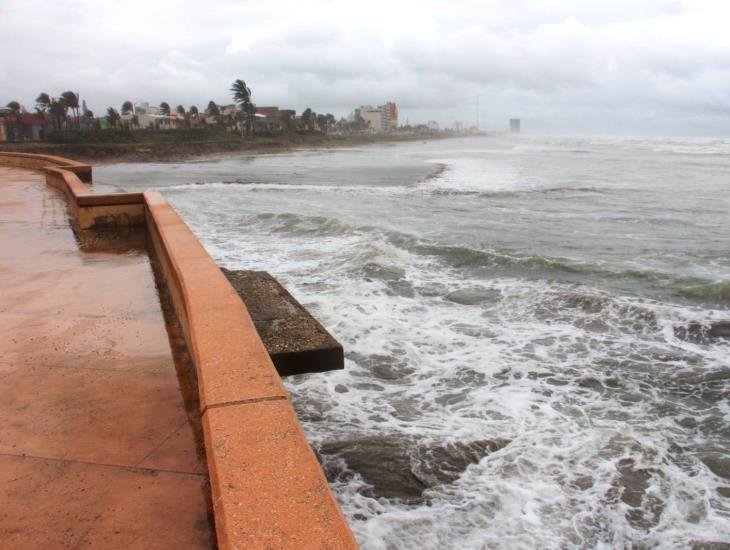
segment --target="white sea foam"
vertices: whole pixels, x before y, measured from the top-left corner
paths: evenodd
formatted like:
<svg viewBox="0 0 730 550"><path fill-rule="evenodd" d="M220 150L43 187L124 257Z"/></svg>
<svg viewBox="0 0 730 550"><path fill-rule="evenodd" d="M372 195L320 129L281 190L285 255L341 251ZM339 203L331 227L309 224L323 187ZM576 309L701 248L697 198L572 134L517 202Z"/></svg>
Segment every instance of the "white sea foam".
<svg viewBox="0 0 730 550"><path fill-rule="evenodd" d="M364 232L321 236L310 226L310 237L291 227L283 233L277 217L251 218L245 230L237 228L224 235L201 214L198 199L174 198L212 253L230 268L255 267L275 272L342 342L350 355L345 371L293 379L288 384L313 444L363 434L392 434L444 441L508 438L510 445L470 466L456 482L428 490L429 504L408 506L384 499L376 500L360 495L361 478L333 484L363 548L592 547L638 544L679 547L704 537L730 536L730 527L713 513L708 490L718 482L697 460L687 469L672 464L671 447L686 436L677 433L677 417L657 414L667 396L642 382L642 373L656 355L667 354L665 369L681 375L688 359L704 361L708 368L723 363L727 349L706 349L676 340L669 327L700 317L705 313L541 281L467 279L432 258L414 254ZM650 472L643 499L662 504L661 514L656 523L649 512L637 512L639 521L627 521L628 506L619 499L623 486L617 470L622 461L632 462L631 471ZM400 380L384 380L374 376L367 357L387 356L413 368ZM372 264L397 271L414 290L414 297L400 295L388 285L394 281L363 276L363 268ZM461 305L445 297L463 288L477 288L494 292L483 304ZM565 311L566 296L577 296L573 310ZM615 375L601 366L613 363ZM644 520L651 528L636 527Z"/></svg>

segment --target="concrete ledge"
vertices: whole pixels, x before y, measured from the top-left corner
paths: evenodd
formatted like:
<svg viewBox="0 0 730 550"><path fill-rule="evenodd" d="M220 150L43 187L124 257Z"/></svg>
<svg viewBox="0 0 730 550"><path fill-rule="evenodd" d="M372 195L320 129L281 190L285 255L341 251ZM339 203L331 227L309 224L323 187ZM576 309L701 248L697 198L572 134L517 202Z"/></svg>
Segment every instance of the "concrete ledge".
<svg viewBox="0 0 730 550"><path fill-rule="evenodd" d="M58 167L63 168L77 175L81 181L89 183L92 181L92 167L87 164L77 162L66 158L49 155L32 154L26 153L0 152L0 164L43 170L48 167Z"/></svg>
<svg viewBox="0 0 730 550"><path fill-rule="evenodd" d="M322 372L344 368L344 357L343 348L323 326L271 275L263 271L229 270L222 268L221 270L243 301L253 321L257 331L278 372L282 376L313 372Z"/></svg>
<svg viewBox="0 0 730 550"><path fill-rule="evenodd" d="M144 226L144 208L143 195L139 193L130 193L98 195L91 192L86 184L80 180L76 174L66 169L46 166L44 170L46 174L46 180L48 184L64 192L69 200L69 204L79 228L84 229L96 229L100 228ZM0 157L0 164L4 161L6 157Z"/></svg>
<svg viewBox="0 0 730 550"><path fill-rule="evenodd" d="M305 439L291 406L286 399L209 409L203 418L209 469L212 484L221 488L213 500L216 522L220 519L225 525L223 537L219 534L218 544L223 548L288 548L345 549L356 548L356 544L337 506L315 458Z"/></svg>
<svg viewBox="0 0 730 550"><path fill-rule="evenodd" d="M41 155L0 153L0 163L46 171L46 183L63 191L78 225L81 229L146 227L150 253L156 257L197 373L202 417L218 545L222 549L255 548L357 548L357 544L330 490L323 473L299 425L285 389L242 301L218 267L176 212L159 193L104 195L93 195L82 179L91 177L91 167L65 159Z"/></svg>

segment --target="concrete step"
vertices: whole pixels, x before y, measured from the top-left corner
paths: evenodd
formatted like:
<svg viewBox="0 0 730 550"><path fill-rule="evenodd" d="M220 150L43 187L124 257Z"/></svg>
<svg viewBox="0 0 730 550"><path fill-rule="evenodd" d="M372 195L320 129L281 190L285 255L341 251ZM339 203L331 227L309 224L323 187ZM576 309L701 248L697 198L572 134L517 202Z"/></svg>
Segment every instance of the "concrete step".
<svg viewBox="0 0 730 550"><path fill-rule="evenodd" d="M344 356L342 346L274 277L263 271L221 269L245 304L257 330L278 372L282 376L313 372L322 372L344 368Z"/></svg>

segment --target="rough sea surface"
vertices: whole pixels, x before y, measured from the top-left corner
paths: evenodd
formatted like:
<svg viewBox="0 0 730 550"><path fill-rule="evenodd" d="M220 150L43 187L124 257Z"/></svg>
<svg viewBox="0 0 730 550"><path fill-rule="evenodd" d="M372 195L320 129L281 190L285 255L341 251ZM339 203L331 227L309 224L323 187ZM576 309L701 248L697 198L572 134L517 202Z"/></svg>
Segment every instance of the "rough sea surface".
<svg viewBox="0 0 730 550"><path fill-rule="evenodd" d="M96 178L132 190L160 188L222 267L265 269L281 280L346 347L346 370L285 380L305 430L327 471L333 489L363 549L490 548L710 548L730 539L730 140L539 137L524 135L437 141L167 164L114 165L96 168Z"/></svg>

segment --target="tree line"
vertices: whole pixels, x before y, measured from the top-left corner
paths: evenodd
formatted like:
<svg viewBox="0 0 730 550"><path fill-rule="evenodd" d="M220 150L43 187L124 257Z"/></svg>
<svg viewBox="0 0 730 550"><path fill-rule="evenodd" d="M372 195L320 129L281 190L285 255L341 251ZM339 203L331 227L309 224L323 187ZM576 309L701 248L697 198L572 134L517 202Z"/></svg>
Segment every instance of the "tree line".
<svg viewBox="0 0 730 550"><path fill-rule="evenodd" d="M51 97L47 92L41 92L35 100L35 113L42 116L48 115L53 119L55 128L59 129L65 126L68 127L70 123L78 127L82 118L93 120L94 116L93 112L87 108L85 101L79 104L79 94L71 91L66 91L61 93L58 97ZM13 114L17 116L21 114L21 105L16 101L10 101L6 106Z"/></svg>
<svg viewBox="0 0 730 550"><path fill-rule="evenodd" d="M81 127L81 121L94 122L94 113L86 107L85 101L79 104L79 94L69 91L65 91L55 98L44 92L40 93L35 101L35 110L38 115L51 117L56 129ZM217 125L230 128L241 128L242 133L253 134L255 127L256 107L252 100L252 92L243 79L237 79L232 84L230 90L236 109L235 113L223 114L220 106L212 99L202 113L208 118L214 118ZM139 127L139 118L131 101L125 100L118 111L115 107L108 107L104 118L112 128ZM310 108L305 108L299 119L299 127L306 129L313 129L317 127L323 131L347 124L342 118L338 123L332 114L317 114ZM174 112L181 124L191 128L193 119L199 120L201 113L196 105L192 105L187 109L182 105L177 105L173 111L169 103L164 101L159 104L158 109L162 115L169 116ZM16 101L10 101L6 107L15 115L21 115L21 105Z"/></svg>

